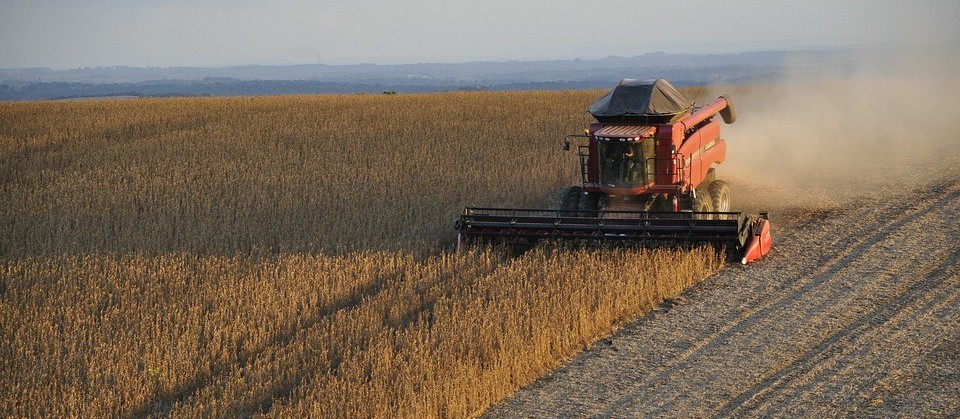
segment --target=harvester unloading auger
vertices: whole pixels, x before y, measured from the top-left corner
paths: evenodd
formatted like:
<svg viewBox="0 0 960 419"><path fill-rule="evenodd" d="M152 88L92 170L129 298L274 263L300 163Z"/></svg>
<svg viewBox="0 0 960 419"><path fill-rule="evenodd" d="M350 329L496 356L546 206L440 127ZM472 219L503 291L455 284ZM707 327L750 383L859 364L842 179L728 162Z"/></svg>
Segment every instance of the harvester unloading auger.
<svg viewBox="0 0 960 419"><path fill-rule="evenodd" d="M762 257L769 252L772 242L767 214L751 215L730 211L730 192L727 183L715 178L714 166L726 160L726 143L720 136L720 123L714 119L718 113L726 124L734 123L736 117L730 97L722 96L698 109L664 79L646 80L624 79L613 89L593 104L588 111L597 119L582 135L567 135L563 149L570 150L572 142L580 141L577 147L581 170L582 185L567 189L557 210L466 207L455 224L459 231L458 248L476 241L502 242L528 245L544 240L564 240L594 243L633 243L658 246L709 244L725 247L736 254L744 264Z"/></svg>

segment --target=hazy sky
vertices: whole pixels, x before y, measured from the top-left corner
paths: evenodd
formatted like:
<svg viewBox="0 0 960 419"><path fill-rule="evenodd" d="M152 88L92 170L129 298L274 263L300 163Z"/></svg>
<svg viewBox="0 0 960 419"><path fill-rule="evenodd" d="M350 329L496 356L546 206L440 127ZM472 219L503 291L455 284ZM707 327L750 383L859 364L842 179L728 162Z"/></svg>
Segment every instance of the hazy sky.
<svg viewBox="0 0 960 419"><path fill-rule="evenodd" d="M456 62L474 60L593 58L615 55L635 55L655 51L700 53L842 45L909 44L960 40L960 1L809 0L733 1L716 0L602 1L572 0L535 1L429 0L392 1L378 0L197 0L0 0L0 68L43 66L57 68L109 65L152 66L218 66L247 64Z"/></svg>

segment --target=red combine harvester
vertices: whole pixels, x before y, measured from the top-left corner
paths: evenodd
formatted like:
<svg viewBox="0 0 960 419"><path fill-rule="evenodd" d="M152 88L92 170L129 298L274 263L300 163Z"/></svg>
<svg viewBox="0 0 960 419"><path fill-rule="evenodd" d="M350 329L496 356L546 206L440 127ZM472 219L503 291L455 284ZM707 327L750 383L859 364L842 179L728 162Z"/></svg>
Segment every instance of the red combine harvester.
<svg viewBox="0 0 960 419"><path fill-rule="evenodd" d="M459 231L458 248L476 241L484 241L530 245L542 240L563 240L593 243L636 243L641 245L668 246L691 244L712 244L725 247L736 254L744 264L762 257L771 250L770 226L766 212L756 216L730 211L730 192L727 183L715 177L714 166L723 163L726 157L726 143L720 136L720 123L714 118L718 113L726 124L734 123L736 117L730 97L722 96L699 109L664 79L646 80L626 79L592 105L588 111L597 119L583 135L567 135L563 149L570 150L572 141L582 141L577 146L583 186L568 187L557 210L466 207L455 224Z"/></svg>

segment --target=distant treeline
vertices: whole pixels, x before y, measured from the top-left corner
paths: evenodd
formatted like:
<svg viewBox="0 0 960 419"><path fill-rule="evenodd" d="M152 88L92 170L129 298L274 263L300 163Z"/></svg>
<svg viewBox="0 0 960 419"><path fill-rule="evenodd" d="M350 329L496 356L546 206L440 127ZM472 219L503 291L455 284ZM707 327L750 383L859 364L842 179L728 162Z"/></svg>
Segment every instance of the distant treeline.
<svg viewBox="0 0 960 419"><path fill-rule="evenodd" d="M353 83L298 80L218 80L216 81L169 81L122 83L38 82L16 86L0 83L0 101L27 101L126 96L131 97L214 96L290 95L301 94L410 93L489 90L494 91L521 90L575 90L609 88L612 80L549 81L551 82L512 82L490 85L416 84L397 84ZM671 79L672 85L685 86L701 84L698 80ZM757 78L747 78L743 80L757 82Z"/></svg>
<svg viewBox="0 0 960 419"><path fill-rule="evenodd" d="M196 96L234 96L257 95L313 94L322 93L378 93L386 91L405 92L427 92L449 90L457 90L457 86L404 86L291 80L287 81L280 80L246 81L233 80L216 82L194 81L184 81L92 84L94 83L46 82L33 83L18 87L0 84L0 100L9 101L66 99L71 98L129 96L142 97Z"/></svg>
<svg viewBox="0 0 960 419"><path fill-rule="evenodd" d="M562 68L563 62L555 69L541 69L526 71L476 74L469 77L457 73L445 74L436 69L422 74L372 73L345 73L327 76L333 79L252 79L228 77L204 77L196 79L168 79L129 81L46 80L42 78L31 81L13 78L0 80L0 101L26 101L119 96L149 97L190 96L222 96L378 93L388 92L413 93L473 90L571 90L609 88L622 78L666 78L677 86L716 84L739 85L766 82L783 74L783 68L776 66L743 66L733 65L681 67L627 67L580 69Z"/></svg>
<svg viewBox="0 0 960 419"><path fill-rule="evenodd" d="M23 101L107 97L231 96L309 94L399 93L416 93L449 91L560 90L577 90L609 87L610 81L517 82L491 86L359 84L337 82L268 80L256 81L231 80L213 82L187 81L122 83L94 84L90 83L44 82L33 83L18 87L0 84L0 101ZM682 86L691 84L680 81L674 84Z"/></svg>

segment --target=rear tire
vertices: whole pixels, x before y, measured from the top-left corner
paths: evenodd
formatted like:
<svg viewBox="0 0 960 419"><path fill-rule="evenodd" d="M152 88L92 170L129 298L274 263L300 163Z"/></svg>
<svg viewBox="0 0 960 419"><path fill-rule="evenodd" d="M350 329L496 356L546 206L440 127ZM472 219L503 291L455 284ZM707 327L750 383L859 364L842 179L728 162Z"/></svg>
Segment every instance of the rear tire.
<svg viewBox="0 0 960 419"><path fill-rule="evenodd" d="M567 217L577 217L580 204L580 199L582 192L582 188L575 186L569 188L565 191L561 201L560 210L560 216Z"/></svg>
<svg viewBox="0 0 960 419"><path fill-rule="evenodd" d="M730 196L729 187L727 183L721 180L715 180L709 184L709 193L712 199L713 210L719 212L730 212Z"/></svg>

